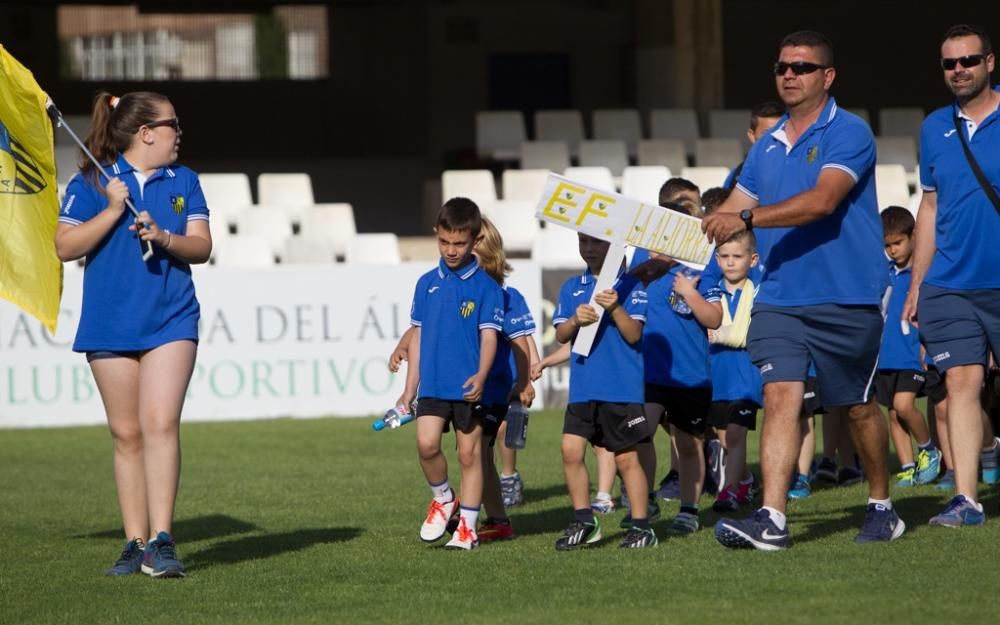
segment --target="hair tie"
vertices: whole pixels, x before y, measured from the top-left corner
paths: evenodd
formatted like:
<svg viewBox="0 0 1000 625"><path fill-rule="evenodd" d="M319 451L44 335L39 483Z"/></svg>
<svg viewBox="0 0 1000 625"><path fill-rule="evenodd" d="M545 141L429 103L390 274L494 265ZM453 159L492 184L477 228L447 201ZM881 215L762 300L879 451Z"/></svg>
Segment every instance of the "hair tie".
<svg viewBox="0 0 1000 625"><path fill-rule="evenodd" d="M112 95L109 99L110 108L115 109L120 102L120 98Z"/></svg>

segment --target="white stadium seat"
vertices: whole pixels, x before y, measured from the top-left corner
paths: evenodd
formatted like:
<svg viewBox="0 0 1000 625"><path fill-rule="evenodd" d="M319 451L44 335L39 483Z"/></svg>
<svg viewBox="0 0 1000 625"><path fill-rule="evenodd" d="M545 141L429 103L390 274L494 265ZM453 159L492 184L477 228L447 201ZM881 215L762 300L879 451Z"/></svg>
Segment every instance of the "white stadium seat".
<svg viewBox="0 0 1000 625"><path fill-rule="evenodd" d="M242 173L204 173L199 175L199 181L210 212L210 218L213 224L220 224L235 225L239 213L253 205L250 182L248 176Z"/></svg>
<svg viewBox="0 0 1000 625"><path fill-rule="evenodd" d="M638 165L643 166L665 166L672 172L678 172L688 165L687 156L687 150L683 141L678 139L651 139L640 141L639 148Z"/></svg>
<svg viewBox="0 0 1000 625"><path fill-rule="evenodd" d="M329 239L312 236L291 236L286 241L281 258L282 264L329 264L335 262L335 254Z"/></svg>
<svg viewBox="0 0 1000 625"><path fill-rule="evenodd" d="M634 109L600 109L594 111L592 116L593 126L593 139L598 140L612 140L625 142L627 150L629 156L636 156L637 152L638 142L643 136L639 112Z"/></svg>
<svg viewBox="0 0 1000 625"><path fill-rule="evenodd" d="M302 237L326 240L336 256L344 256L349 242L357 233L356 224L352 205L347 203L324 203L311 206L303 213L300 231Z"/></svg>
<svg viewBox="0 0 1000 625"><path fill-rule="evenodd" d="M880 211L892 205L908 207L910 200L910 194L907 179L907 173L902 165L894 164L877 164L875 170L875 180L878 206Z"/></svg>
<svg viewBox="0 0 1000 625"><path fill-rule="evenodd" d="M716 167L720 166L730 168L737 166L743 160L744 154L740 141L734 138L714 138L710 139L697 139L695 149L695 164L700 167L712 166Z"/></svg>
<svg viewBox="0 0 1000 625"><path fill-rule="evenodd" d="M541 198L546 180L550 171L546 169L506 169L502 175L502 191L504 200L516 200L537 202ZM564 167L553 171L565 171Z"/></svg>
<svg viewBox="0 0 1000 625"><path fill-rule="evenodd" d="M534 170L539 169L559 172L570 166L569 150L566 143L561 141L534 141L521 143L519 148L520 168L526 170Z"/></svg>
<svg viewBox="0 0 1000 625"><path fill-rule="evenodd" d="M582 117L579 110L540 110L535 113L535 139L541 141L562 141L566 143L571 156L577 156L579 142L585 139Z"/></svg>
<svg viewBox="0 0 1000 625"><path fill-rule="evenodd" d="M747 109L714 109L709 111L709 138L724 139L736 139L740 141L744 152L748 150L750 145L746 132L749 128L751 111Z"/></svg>
<svg viewBox="0 0 1000 625"><path fill-rule="evenodd" d="M296 224L300 222L302 213L306 207L313 205L315 201L310 176L305 173L261 173L258 178L258 204L277 207L284 211L291 219Z"/></svg>
<svg viewBox="0 0 1000 625"><path fill-rule="evenodd" d="M923 109L916 107L902 107L896 108L890 107L879 110L879 136L887 137L894 136L904 136L911 137L919 146L920 136L920 131L925 115Z"/></svg>
<svg viewBox="0 0 1000 625"><path fill-rule="evenodd" d="M513 160L518 158L520 143L526 140L525 122L523 115L520 111L478 111L476 115L476 146L478 158L497 160Z"/></svg>
<svg viewBox="0 0 1000 625"><path fill-rule="evenodd" d="M217 248L213 254L216 260L216 265L220 267L237 267L241 268L262 267L270 267L275 265L275 256L272 250L271 243L264 237L254 235L232 236Z"/></svg>
<svg viewBox="0 0 1000 625"><path fill-rule="evenodd" d="M670 170L662 166L633 166L625 169L622 179L622 195L644 202L657 205L659 201L659 191L663 184L670 176Z"/></svg>
<svg viewBox="0 0 1000 625"><path fill-rule="evenodd" d="M564 176L569 179L598 189L615 192L616 188L614 182L611 172L607 167L598 167L573 167L567 168L564 172Z"/></svg>
<svg viewBox="0 0 1000 625"><path fill-rule="evenodd" d="M650 139L678 139L684 142L686 154L690 156L694 153L694 141L701 136L696 111L689 108L680 108L678 109L653 109L650 114ZM680 170L672 167L675 172Z"/></svg>
<svg viewBox="0 0 1000 625"><path fill-rule="evenodd" d="M573 269L582 268L585 264L579 253L579 245L577 233L571 229L552 224L548 224L545 228L541 229L534 243L531 258L544 269Z"/></svg>
<svg viewBox="0 0 1000 625"><path fill-rule="evenodd" d="M702 192L710 188L723 186L724 182L730 171L728 167L707 167L687 167L682 170L680 176L694 183L699 189Z"/></svg>
<svg viewBox="0 0 1000 625"><path fill-rule="evenodd" d="M464 197L473 201L481 208L493 203L497 198L495 182L492 173L488 170L445 170L442 175L442 197L445 202L456 197Z"/></svg>
<svg viewBox="0 0 1000 625"><path fill-rule="evenodd" d="M366 233L357 235L349 242L345 257L346 262L354 264L367 264L390 265L400 264L401 260L398 237L393 233Z"/></svg>
<svg viewBox="0 0 1000 625"><path fill-rule="evenodd" d="M500 200L493 205L487 215L500 232L504 242L504 250L522 253L530 253L540 230L539 222L535 216L535 212L538 201L537 197L532 200Z"/></svg>
<svg viewBox="0 0 1000 625"><path fill-rule="evenodd" d="M272 255L279 256L283 252L285 239L293 234L292 224L289 216L277 207L265 206L254 206L242 212L239 216L237 222L237 234L230 239L234 239L249 235L260 237L268 241Z"/></svg>
<svg viewBox="0 0 1000 625"><path fill-rule="evenodd" d="M580 142L579 163L581 167L607 167L611 172L613 177L620 177L629 163L626 147L624 141L607 141L589 140Z"/></svg>

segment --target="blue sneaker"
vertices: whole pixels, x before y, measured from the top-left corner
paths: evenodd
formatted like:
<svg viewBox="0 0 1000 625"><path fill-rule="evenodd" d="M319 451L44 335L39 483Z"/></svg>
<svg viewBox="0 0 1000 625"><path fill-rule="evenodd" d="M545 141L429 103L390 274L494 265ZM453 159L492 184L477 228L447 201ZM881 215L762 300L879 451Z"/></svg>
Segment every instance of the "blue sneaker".
<svg viewBox="0 0 1000 625"><path fill-rule="evenodd" d="M1000 480L1000 438L995 437L993 449L981 452L981 460L982 478L983 482L990 485L997 484Z"/></svg>
<svg viewBox="0 0 1000 625"><path fill-rule="evenodd" d="M136 538L127 542L119 558L113 566L105 571L105 576L122 576L139 573L141 569L144 545L142 539Z"/></svg>
<svg viewBox="0 0 1000 625"><path fill-rule="evenodd" d="M985 522L985 514L963 495L956 495L948 504L943 512L929 520L929 525L936 525L945 527L956 528L964 526L979 526Z"/></svg>
<svg viewBox="0 0 1000 625"><path fill-rule="evenodd" d="M679 475L677 471L671 470L661 481L656 495L661 499L668 501L674 500L680 498L680 494Z"/></svg>
<svg viewBox="0 0 1000 625"><path fill-rule="evenodd" d="M612 514L615 510L615 504L612 498L603 499L603 498L594 497L591 501L591 509L597 514Z"/></svg>
<svg viewBox="0 0 1000 625"><path fill-rule="evenodd" d="M769 513L763 509L759 509L748 519L736 520L725 518L717 522L715 526L715 536L718 542L729 548L736 549L743 549L754 548L759 550L774 551L787 549L790 545L790 538L787 529L781 530L772 522Z"/></svg>
<svg viewBox="0 0 1000 625"><path fill-rule="evenodd" d="M937 490L946 491L953 491L956 489L954 471L951 469L947 469L942 475L935 487Z"/></svg>
<svg viewBox="0 0 1000 625"><path fill-rule="evenodd" d="M804 499L809 497L811 493L811 485L808 476L798 473L794 477L790 488L787 494L788 499Z"/></svg>
<svg viewBox="0 0 1000 625"><path fill-rule="evenodd" d="M940 471L943 454L939 449L935 448L930 450L920 450L918 454L916 470L914 477L914 483L920 485L928 484L936 480Z"/></svg>
<svg viewBox="0 0 1000 625"><path fill-rule="evenodd" d="M173 577L185 577L185 570L183 565L176 556L174 539L167 532L159 532L154 540L150 541L146 546L143 555L141 569L143 573L156 577L172 578Z"/></svg>
<svg viewBox="0 0 1000 625"><path fill-rule="evenodd" d="M868 503L863 525L859 534L855 537L854 541L860 544L872 542L888 542L898 538L905 532L905 524L900 518L894 508L889 508L879 503Z"/></svg>

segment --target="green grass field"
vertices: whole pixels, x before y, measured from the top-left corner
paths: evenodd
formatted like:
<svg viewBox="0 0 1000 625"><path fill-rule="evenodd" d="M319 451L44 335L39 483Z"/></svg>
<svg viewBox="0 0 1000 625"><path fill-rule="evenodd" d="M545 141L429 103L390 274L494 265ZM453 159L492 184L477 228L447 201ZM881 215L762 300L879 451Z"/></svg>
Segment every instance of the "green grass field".
<svg viewBox="0 0 1000 625"><path fill-rule="evenodd" d="M189 577L179 580L155 580L139 575L111 580L100 574L116 557L123 541L113 485L109 436L105 427L0 432L0 624L175 623L630 623L996 623L991 599L997 587L996 557L1000 526L995 520L981 528L955 531L925 526L948 498L928 486L892 492L909 530L901 540L889 545L857 546L851 541L862 521L866 487L817 489L810 499L789 505L793 549L779 553L725 551L712 537L711 499L702 499L704 529L690 538L665 538L666 519L654 525L662 539L658 548L636 552L617 549L619 512L605 520L605 541L590 550L559 554L552 545L571 515L563 484L558 447L560 416L552 412L532 415L529 443L518 463L526 482L526 505L511 512L518 538L467 553L426 546L416 537L429 496L415 457L412 427L374 434L367 419L278 420L219 424L190 424L183 427L184 466L174 534ZM997 515L998 493L993 489L981 493L988 514ZM667 518L677 511L674 502L663 509Z"/></svg>

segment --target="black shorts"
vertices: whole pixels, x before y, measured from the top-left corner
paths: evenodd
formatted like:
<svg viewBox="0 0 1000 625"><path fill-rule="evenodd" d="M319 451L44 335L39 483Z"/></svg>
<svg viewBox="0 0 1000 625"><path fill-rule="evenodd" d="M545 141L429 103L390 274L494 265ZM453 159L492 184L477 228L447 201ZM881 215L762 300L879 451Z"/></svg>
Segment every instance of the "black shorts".
<svg viewBox="0 0 1000 625"><path fill-rule="evenodd" d="M650 435L654 433L657 425L665 420L680 429L695 436L703 436L708 425L708 417L711 404L712 391L711 387L698 387L694 388L676 387L669 387L646 383L645 388L645 401L647 405L652 404L663 406L663 411L657 421L649 423L647 427Z"/></svg>
<svg viewBox="0 0 1000 625"><path fill-rule="evenodd" d="M711 403L708 419L710 425L719 428L724 428L730 424L739 425L751 430L756 430L756 416L760 406L755 402L747 400L737 400L735 401L716 401Z"/></svg>
<svg viewBox="0 0 1000 625"><path fill-rule="evenodd" d="M928 365L925 374L925 381L923 391L926 396L931 402L940 403L946 400L948 395L944 377L934 365Z"/></svg>
<svg viewBox="0 0 1000 625"><path fill-rule="evenodd" d="M818 382L816 376L809 376L805 382L805 388L803 398L802 413L804 418L816 415L825 414L825 411L819 399Z"/></svg>
<svg viewBox="0 0 1000 625"><path fill-rule="evenodd" d="M926 380L925 371L907 370L879 370L876 381L876 395L879 403L892 410L894 395L898 393L907 393L922 394Z"/></svg>
<svg viewBox="0 0 1000 625"><path fill-rule="evenodd" d="M478 425L485 425L486 408L480 404L463 401L444 400L431 397L420 397L417 402L416 417L429 416L441 417L445 420L445 432L449 431L450 424L454 424L456 430L466 433L470 432Z"/></svg>
<svg viewBox="0 0 1000 625"><path fill-rule="evenodd" d="M509 404L492 404L483 406L484 412L482 416L483 440L488 446L493 447L495 443L500 426L504 422L509 408Z"/></svg>
<svg viewBox="0 0 1000 625"><path fill-rule="evenodd" d="M576 435L586 439L593 444L615 452L623 450L648 440L646 421L642 404L589 401L568 404L565 412L563 433Z"/></svg>

